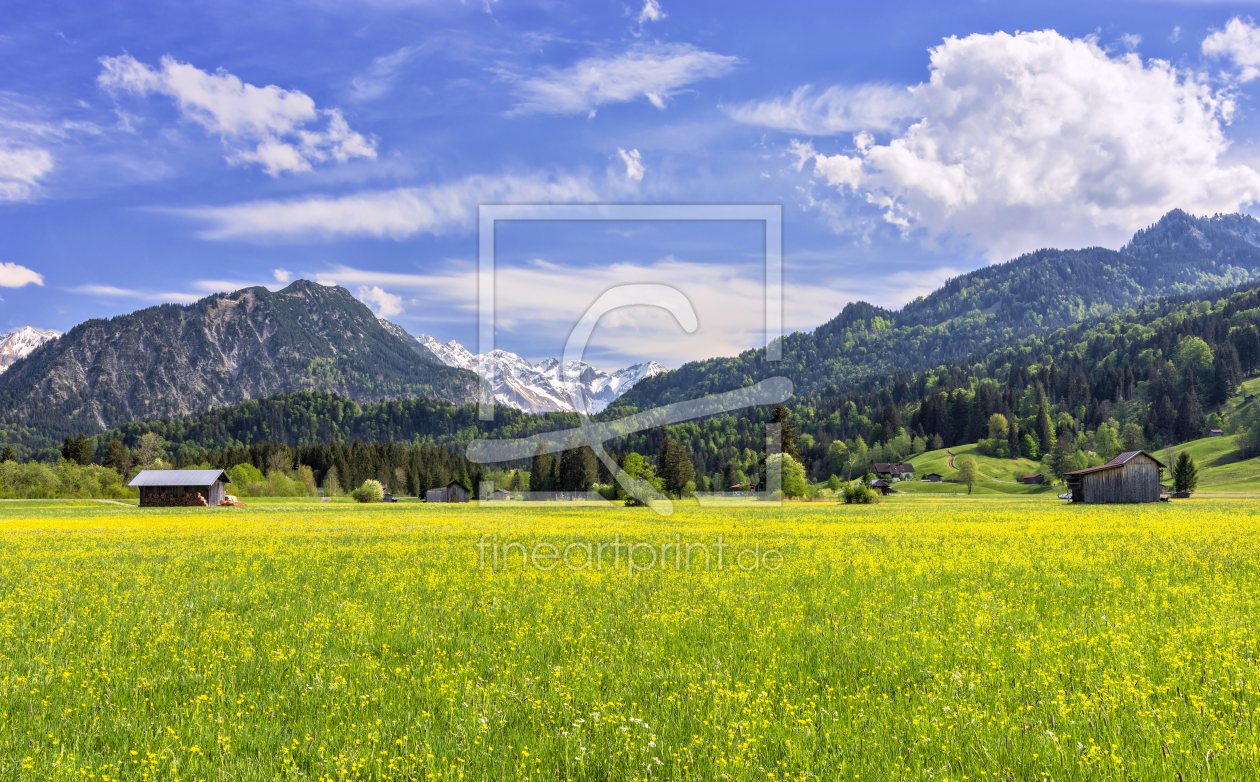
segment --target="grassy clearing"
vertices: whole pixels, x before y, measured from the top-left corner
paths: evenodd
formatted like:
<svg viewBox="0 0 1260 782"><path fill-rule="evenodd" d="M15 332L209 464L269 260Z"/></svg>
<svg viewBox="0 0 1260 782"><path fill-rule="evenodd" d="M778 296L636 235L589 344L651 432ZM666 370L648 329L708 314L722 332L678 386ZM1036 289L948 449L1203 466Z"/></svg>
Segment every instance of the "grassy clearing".
<svg viewBox="0 0 1260 782"><path fill-rule="evenodd" d="M269 504L243 509L128 509L103 505L0 509L0 779L701 779L1058 779L1253 779L1258 778L1260 501L1225 500L1097 508L995 494L965 499L906 495L877 506L789 505L785 510L681 508L667 520L641 509L507 508ZM606 550L597 570L521 568L519 555L506 570L483 566L477 549L484 534L501 544L637 543L710 545L710 568L679 569L672 549L665 567L648 568L646 548L635 551L640 573ZM781 555L778 569L732 567L735 552L754 549ZM718 535L726 545L723 570L715 563Z"/></svg>

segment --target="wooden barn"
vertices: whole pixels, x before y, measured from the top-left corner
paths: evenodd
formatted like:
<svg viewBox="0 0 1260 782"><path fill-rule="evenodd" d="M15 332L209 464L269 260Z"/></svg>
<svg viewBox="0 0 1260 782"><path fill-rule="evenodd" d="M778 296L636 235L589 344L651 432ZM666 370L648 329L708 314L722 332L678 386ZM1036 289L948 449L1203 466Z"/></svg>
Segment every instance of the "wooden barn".
<svg viewBox="0 0 1260 782"><path fill-rule="evenodd" d="M923 482L934 482L938 483L942 481L942 475L937 473L929 473L920 480Z"/></svg>
<svg viewBox="0 0 1260 782"><path fill-rule="evenodd" d="M1096 503L1121 503L1156 502L1161 500L1161 470L1168 466L1144 451L1128 451L1120 454L1105 465L1069 472L1064 475L1073 502Z"/></svg>
<svg viewBox="0 0 1260 782"><path fill-rule="evenodd" d="M452 481L444 487L426 491L426 501L430 503L466 503L470 501L470 490L457 481Z"/></svg>
<svg viewBox="0 0 1260 782"><path fill-rule="evenodd" d="M1022 476L1021 482L1026 485L1040 485L1044 483L1044 475L1040 474L1031 474Z"/></svg>
<svg viewBox="0 0 1260 782"><path fill-rule="evenodd" d="M225 500L225 485L231 482L225 470L142 470L128 485L140 488L140 507L193 507L197 506L216 507Z"/></svg>

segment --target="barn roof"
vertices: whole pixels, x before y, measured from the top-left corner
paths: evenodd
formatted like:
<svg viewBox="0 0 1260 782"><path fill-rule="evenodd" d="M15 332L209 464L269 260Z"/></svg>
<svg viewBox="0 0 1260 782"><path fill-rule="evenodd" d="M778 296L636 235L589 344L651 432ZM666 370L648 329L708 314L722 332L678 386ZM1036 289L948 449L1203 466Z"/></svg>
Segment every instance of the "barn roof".
<svg viewBox="0 0 1260 782"><path fill-rule="evenodd" d="M1117 468L1122 466L1140 454L1144 454L1162 468L1167 468L1168 466L1152 455L1142 450L1140 450L1122 452L1104 465L1064 473L1065 476L1072 475L1080 475Z"/></svg>
<svg viewBox="0 0 1260 782"><path fill-rule="evenodd" d="M211 470L143 470L127 485L136 487L143 486L209 486L220 480L226 483L232 483L225 470Z"/></svg>
<svg viewBox="0 0 1260 782"><path fill-rule="evenodd" d="M459 480L452 480L442 488L449 488L453 486L458 486L466 491L470 491L470 489L462 484Z"/></svg>

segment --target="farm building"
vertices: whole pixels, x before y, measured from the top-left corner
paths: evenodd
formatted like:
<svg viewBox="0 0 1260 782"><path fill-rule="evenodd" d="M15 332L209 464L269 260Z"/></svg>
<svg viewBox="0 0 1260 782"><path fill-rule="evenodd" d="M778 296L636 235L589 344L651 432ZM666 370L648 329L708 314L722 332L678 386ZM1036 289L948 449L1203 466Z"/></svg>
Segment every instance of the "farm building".
<svg viewBox="0 0 1260 782"><path fill-rule="evenodd" d="M891 485L889 481L881 478L873 480L870 484L871 488L880 491L882 495L888 495L891 490Z"/></svg>
<svg viewBox="0 0 1260 782"><path fill-rule="evenodd" d="M225 470L142 470L128 485L140 488L140 507L185 507L202 506L215 507L223 503L225 496L225 485L231 482Z"/></svg>
<svg viewBox="0 0 1260 782"><path fill-rule="evenodd" d="M872 467L872 471L879 477L895 480L899 480L906 476L913 477L915 469L910 463L875 463Z"/></svg>
<svg viewBox="0 0 1260 782"><path fill-rule="evenodd" d="M430 503L467 503L470 499L470 490L458 481L452 481L444 487L426 491L426 501Z"/></svg>
<svg viewBox="0 0 1260 782"><path fill-rule="evenodd" d="M1211 429L1209 435L1211 437L1220 437L1224 435L1223 430L1219 429Z"/></svg>
<svg viewBox="0 0 1260 782"><path fill-rule="evenodd" d="M1021 480L1022 483L1028 485L1039 485L1044 483L1044 476L1041 474L1024 475Z"/></svg>
<svg viewBox="0 0 1260 782"><path fill-rule="evenodd" d="M941 482L943 475L936 473L928 473L920 480L926 482Z"/></svg>
<svg viewBox="0 0 1260 782"><path fill-rule="evenodd" d="M1128 451L1120 454L1105 465L1069 472L1064 475L1073 502L1096 503L1160 502L1162 492L1160 482L1161 470L1167 466L1144 451Z"/></svg>

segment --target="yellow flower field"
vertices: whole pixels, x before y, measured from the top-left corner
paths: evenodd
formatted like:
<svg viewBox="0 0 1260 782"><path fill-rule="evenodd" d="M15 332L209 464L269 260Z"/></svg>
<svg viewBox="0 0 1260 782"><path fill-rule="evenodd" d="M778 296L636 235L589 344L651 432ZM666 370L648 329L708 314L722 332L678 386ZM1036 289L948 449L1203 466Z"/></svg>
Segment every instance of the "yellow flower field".
<svg viewBox="0 0 1260 782"><path fill-rule="evenodd" d="M1260 502L1193 500L1137 507L1083 508L1046 500L923 498L859 507L834 505L680 510L667 519L643 509L303 505L177 510L74 506L0 508L0 779L790 780L1260 779Z"/></svg>

